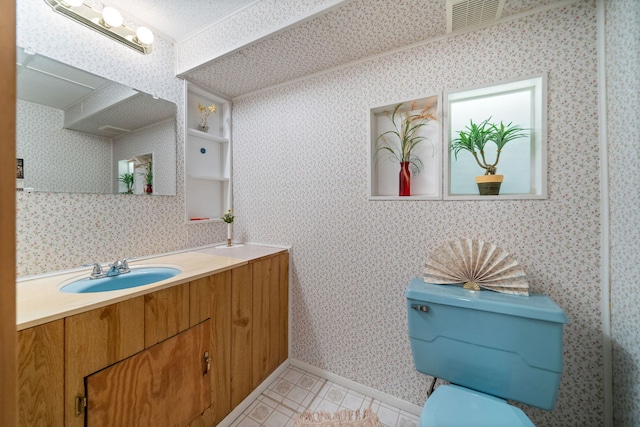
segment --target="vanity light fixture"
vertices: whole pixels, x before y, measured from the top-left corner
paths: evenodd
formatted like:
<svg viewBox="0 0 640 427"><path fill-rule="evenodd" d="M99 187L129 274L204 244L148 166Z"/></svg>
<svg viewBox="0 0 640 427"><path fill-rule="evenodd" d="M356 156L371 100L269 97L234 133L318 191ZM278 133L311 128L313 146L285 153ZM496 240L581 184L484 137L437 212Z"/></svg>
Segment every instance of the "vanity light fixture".
<svg viewBox="0 0 640 427"><path fill-rule="evenodd" d="M108 28L117 28L123 25L123 18L119 11L112 7L103 7L102 15L102 19L99 21L100 25L104 26Z"/></svg>
<svg viewBox="0 0 640 427"><path fill-rule="evenodd" d="M151 52L151 45L154 39L153 33L147 27L139 27L136 32L123 24L123 18L119 11L113 7L105 6L101 12L85 4L83 0L44 0L53 10L123 44L143 54L147 54Z"/></svg>

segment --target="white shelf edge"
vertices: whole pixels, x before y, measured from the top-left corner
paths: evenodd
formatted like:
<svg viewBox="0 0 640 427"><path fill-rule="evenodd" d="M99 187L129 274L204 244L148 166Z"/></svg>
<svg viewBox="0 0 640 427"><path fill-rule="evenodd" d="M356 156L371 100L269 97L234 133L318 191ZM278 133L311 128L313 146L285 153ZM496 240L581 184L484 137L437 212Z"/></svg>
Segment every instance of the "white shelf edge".
<svg viewBox="0 0 640 427"><path fill-rule="evenodd" d="M477 201L478 200L545 200L547 199L546 195L534 194L526 194L519 194L489 195L482 196L480 195L444 195L444 201L449 200L453 201L460 200L460 201L471 200Z"/></svg>
<svg viewBox="0 0 640 427"><path fill-rule="evenodd" d="M215 142L224 143L229 143L229 140L227 138L216 136L212 134L195 129L191 128L188 128L188 135L195 136L204 139L210 140Z"/></svg>
<svg viewBox="0 0 640 427"><path fill-rule="evenodd" d="M192 224L207 223L222 222L222 219L218 218L214 218L199 220L192 220L187 218L186 221L187 224Z"/></svg>
<svg viewBox="0 0 640 427"><path fill-rule="evenodd" d="M401 201L422 200L442 200L442 197L437 195L426 195L404 196L385 196L382 195L378 196L369 196L367 200L374 201Z"/></svg>
<svg viewBox="0 0 640 427"><path fill-rule="evenodd" d="M212 181L216 181L225 182L229 181L229 177L219 177L215 176L199 175L187 174L187 177L193 179L205 180Z"/></svg>

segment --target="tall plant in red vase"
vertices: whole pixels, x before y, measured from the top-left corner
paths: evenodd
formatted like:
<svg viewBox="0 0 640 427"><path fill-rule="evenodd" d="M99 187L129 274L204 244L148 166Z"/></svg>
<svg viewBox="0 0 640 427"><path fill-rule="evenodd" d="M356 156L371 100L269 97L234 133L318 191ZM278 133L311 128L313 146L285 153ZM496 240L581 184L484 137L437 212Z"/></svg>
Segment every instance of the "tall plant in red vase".
<svg viewBox="0 0 640 427"><path fill-rule="evenodd" d="M421 159L414 153L414 149L428 138L419 134L420 129L433 120L438 120L434 114L435 105L427 105L421 109L417 106L417 102L413 101L407 110L404 103L397 104L392 113L384 112L393 124L394 129L382 133L377 139L377 147L375 154L384 153L388 154L390 158L400 163L399 182L399 196L411 196L410 186L411 173L418 174L424 165Z"/></svg>

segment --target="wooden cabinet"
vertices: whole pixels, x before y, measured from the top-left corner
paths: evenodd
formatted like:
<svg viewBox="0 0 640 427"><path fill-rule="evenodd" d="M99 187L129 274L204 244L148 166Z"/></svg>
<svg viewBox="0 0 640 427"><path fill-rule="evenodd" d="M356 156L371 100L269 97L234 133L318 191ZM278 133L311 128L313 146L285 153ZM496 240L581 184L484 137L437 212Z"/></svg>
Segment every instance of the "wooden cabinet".
<svg viewBox="0 0 640 427"><path fill-rule="evenodd" d="M120 361L144 349L144 297L138 297L129 300L65 318L65 338L64 342L65 360L65 400L64 404L65 412L65 426L70 427L83 427L85 419L83 410L79 410L77 396L85 397L85 377L97 371Z"/></svg>
<svg viewBox="0 0 640 427"><path fill-rule="evenodd" d="M147 348L179 333L186 330L190 326L189 317L189 284L187 283L148 294L144 296L144 346Z"/></svg>
<svg viewBox="0 0 640 427"><path fill-rule="evenodd" d="M43 426L64 426L63 398L64 394L64 348L62 344L64 337L64 320L59 320L20 331L17 336L18 352L20 356L18 362L18 426L22 427Z"/></svg>
<svg viewBox="0 0 640 427"><path fill-rule="evenodd" d="M231 403L231 379L230 375L231 357L231 281L232 271L227 271L194 281L190 283L190 325L192 326L206 319L211 319L210 337L211 361L212 365L210 378L211 396L211 406L200 418L200 423L193 425L212 426L217 424L232 410Z"/></svg>
<svg viewBox="0 0 640 427"><path fill-rule="evenodd" d="M232 270L231 333L231 407L237 406L252 390L251 368L252 352L252 330L253 326L252 307L253 296L252 291L252 270L250 264Z"/></svg>
<svg viewBox="0 0 640 427"><path fill-rule="evenodd" d="M287 358L288 348L287 331L288 325L286 316L288 312L288 284L286 280L288 268L288 257L281 255L276 255L260 259L249 264L252 268L252 289L253 293L252 304L252 320L254 325L252 339L252 380L251 389L255 388Z"/></svg>
<svg viewBox="0 0 640 427"><path fill-rule="evenodd" d="M210 372L205 379L206 393L196 392L199 398L205 393L208 407L191 421L190 426L216 426L288 357L288 252L281 252L220 273L21 331L18 335L19 357L19 426L47 425L84 426L91 410L98 412L92 419L100 419L99 424L104 424L104 414L116 413L103 403L93 402L94 397L102 399L120 391L104 391L111 378L131 375L142 368L152 373L154 368L147 364L150 358L160 359L159 353L169 360L187 358L179 351L183 344L169 345L175 337L184 336L195 328L205 329L206 338L194 339L209 352ZM136 362L125 373L103 377L96 393L89 395L86 389L90 376L106 368L110 369L131 358ZM180 397L173 396L171 400L187 399L190 403L194 397L180 391ZM157 348L170 348L156 353ZM127 414L117 414L123 420Z"/></svg>
<svg viewBox="0 0 640 427"><path fill-rule="evenodd" d="M208 316L212 318L212 346L213 362L212 407L194 426L212 426L220 422L281 364L288 358L288 280L289 256L286 251L262 258L228 272L191 282L191 323L200 321Z"/></svg>
<svg viewBox="0 0 640 427"><path fill-rule="evenodd" d="M231 347L232 407L236 406L254 389L272 373L288 356L288 253L284 252L252 261L246 266L234 269L232 273L232 343Z"/></svg>
<svg viewBox="0 0 640 427"><path fill-rule="evenodd" d="M86 414L86 427L155 426L186 426L211 405L209 378L211 374L207 365L210 348L210 320L206 320L133 356L91 375L86 378L86 391L89 398Z"/></svg>

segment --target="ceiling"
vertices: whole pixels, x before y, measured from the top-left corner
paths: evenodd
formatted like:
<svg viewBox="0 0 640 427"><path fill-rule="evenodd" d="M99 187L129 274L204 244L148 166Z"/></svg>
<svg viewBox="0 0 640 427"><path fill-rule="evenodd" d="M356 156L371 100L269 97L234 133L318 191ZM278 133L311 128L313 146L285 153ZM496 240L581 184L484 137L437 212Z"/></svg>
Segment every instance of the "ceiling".
<svg viewBox="0 0 640 427"><path fill-rule="evenodd" d="M115 7L132 20L139 24L144 24L166 38L178 42L185 40L203 29L216 23L259 0L134 0L103 0L105 4Z"/></svg>
<svg viewBox="0 0 640 427"><path fill-rule="evenodd" d="M352 0L324 14L281 31L275 31L271 36L254 43L250 43L181 74L181 77L221 95L232 98L358 60L447 34L447 0ZM104 0L110 4L119 7L123 12L179 42L184 40L230 15L261 0L184 0L179 2L172 0ZM562 1L558 0L505 0L500 6L500 18ZM456 2L467 2L470 7L479 5L483 7L498 0L452 0ZM469 24L469 29L478 24Z"/></svg>
<svg viewBox="0 0 640 427"><path fill-rule="evenodd" d="M206 63L181 75L186 79L225 96L232 98L366 58L370 58L416 43L442 36L447 34L447 0L353 0L334 10L269 37ZM506 0L500 17L504 17L559 1L555 0ZM470 0L470 4L486 3L492 0Z"/></svg>

